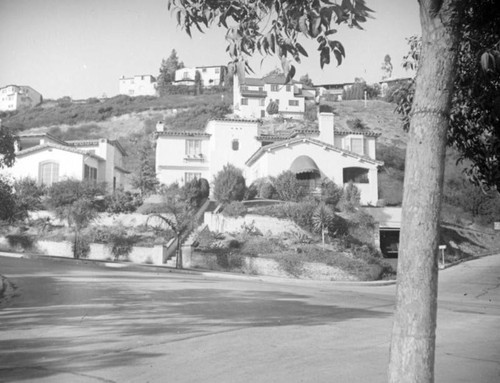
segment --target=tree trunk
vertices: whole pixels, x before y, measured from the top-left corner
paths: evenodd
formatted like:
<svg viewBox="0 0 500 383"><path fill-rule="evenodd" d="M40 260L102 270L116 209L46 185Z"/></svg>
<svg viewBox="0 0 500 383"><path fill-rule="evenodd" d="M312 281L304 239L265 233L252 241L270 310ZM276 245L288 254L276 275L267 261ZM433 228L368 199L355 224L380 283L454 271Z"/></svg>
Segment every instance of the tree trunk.
<svg viewBox="0 0 500 383"><path fill-rule="evenodd" d="M456 61L456 34L450 24L457 21L452 16L451 4L459 1L445 0L440 8L441 1L420 0L420 13L422 32L422 51L416 81L416 87L411 116L409 141L407 149L398 271L395 315L392 334L389 370L389 381L395 383L415 382L422 383L434 381L434 364L437 299L439 220L441 207L447 131Z"/></svg>

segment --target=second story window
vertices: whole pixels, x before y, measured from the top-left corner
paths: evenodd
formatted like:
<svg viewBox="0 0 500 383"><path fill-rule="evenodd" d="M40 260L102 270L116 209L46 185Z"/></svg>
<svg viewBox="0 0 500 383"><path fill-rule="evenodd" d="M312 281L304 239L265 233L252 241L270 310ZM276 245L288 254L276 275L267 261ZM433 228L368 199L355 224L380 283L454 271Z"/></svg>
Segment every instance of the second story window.
<svg viewBox="0 0 500 383"><path fill-rule="evenodd" d="M263 98L262 97L259 101L259 105L261 106L265 106L265 99Z"/></svg>
<svg viewBox="0 0 500 383"><path fill-rule="evenodd" d="M299 101L297 100L289 100L289 106L299 106Z"/></svg>
<svg viewBox="0 0 500 383"><path fill-rule="evenodd" d="M279 91L279 88L277 84L271 84L271 90L272 92L276 92Z"/></svg>
<svg viewBox="0 0 500 383"><path fill-rule="evenodd" d="M197 156L201 154L201 141L199 140L186 140L185 152L186 156Z"/></svg>
<svg viewBox="0 0 500 383"><path fill-rule="evenodd" d="M286 92L290 92L291 86L290 85L286 85Z"/></svg>
<svg viewBox="0 0 500 383"><path fill-rule="evenodd" d="M241 105L248 105L248 98L242 98L241 101Z"/></svg>
<svg viewBox="0 0 500 383"><path fill-rule="evenodd" d="M233 139L232 142L232 150L234 151L238 151L239 149L239 140L237 139Z"/></svg>
<svg viewBox="0 0 500 383"><path fill-rule="evenodd" d="M363 138L351 138L351 151L360 155L364 155L364 151Z"/></svg>
<svg viewBox="0 0 500 383"><path fill-rule="evenodd" d="M215 72L216 74L220 73L220 68L215 68Z"/></svg>
<svg viewBox="0 0 500 383"><path fill-rule="evenodd" d="M188 72L184 72L183 75L183 79L188 79Z"/></svg>

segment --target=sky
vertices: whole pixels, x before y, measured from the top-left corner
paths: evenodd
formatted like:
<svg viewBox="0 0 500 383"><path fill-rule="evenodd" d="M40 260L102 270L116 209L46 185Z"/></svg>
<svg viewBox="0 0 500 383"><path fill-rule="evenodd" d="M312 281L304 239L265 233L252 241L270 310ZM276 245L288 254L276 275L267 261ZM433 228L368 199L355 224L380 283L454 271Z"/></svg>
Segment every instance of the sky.
<svg viewBox="0 0 500 383"><path fill-rule="evenodd" d="M214 26L204 34L194 30L191 38L177 26L176 20L167 9L167 0L0 0L0 88L9 85L29 85L41 93L45 99L56 99L67 95L75 99L106 96L111 97L118 93L118 81L120 77L144 74L158 75L162 59L167 58L174 48L186 67L209 65L225 65L230 61L226 51L225 30ZM334 61L320 70L319 55L313 40L300 39L309 54L297 68L296 79L307 73L315 84L351 82L358 76L370 83L381 80L382 72L380 68L386 54L391 56L394 69L392 78L406 77L410 74L401 68L401 60L408 50L406 38L420 34L418 0L367 0L367 5L376 13L363 26L365 30L351 29L345 26L337 28L339 32L333 36L343 44L346 51L346 58L339 67ZM254 77L261 77L281 64L277 57L268 57L263 60L259 55L251 60L251 65L255 73Z"/></svg>

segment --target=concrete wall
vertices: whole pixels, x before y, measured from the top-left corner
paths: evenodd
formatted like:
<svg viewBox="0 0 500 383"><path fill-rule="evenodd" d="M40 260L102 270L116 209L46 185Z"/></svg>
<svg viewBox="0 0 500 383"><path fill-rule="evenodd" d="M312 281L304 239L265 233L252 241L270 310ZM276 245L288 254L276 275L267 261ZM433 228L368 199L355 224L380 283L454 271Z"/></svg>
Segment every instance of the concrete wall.
<svg viewBox="0 0 500 383"><path fill-rule="evenodd" d="M228 261L229 265L236 265L241 266L232 268L233 271L241 271L246 274L257 275L263 275L279 277L297 278L289 274L280 266L279 262L273 259L253 257L240 257L231 261L231 255L229 255ZM303 279L334 281L355 281L360 279L338 268L318 263L306 262L303 265L303 271L298 278ZM228 268L223 266L216 255L195 252L191 252L183 248L183 266L186 268L197 268L224 271L228 271ZM374 266L374 279L378 277L379 269Z"/></svg>
<svg viewBox="0 0 500 383"><path fill-rule="evenodd" d="M133 263L148 264L153 264L160 265L164 263L165 246L160 245L153 247L134 247L126 260ZM66 241L62 242L46 241L36 241L36 248L31 252L58 257L73 257L72 242ZM94 244L90 244L90 252L86 258L86 259L97 260L113 260L113 256L106 245L93 243ZM5 248L15 251L19 251L22 249L10 248L6 238L0 238L0 245Z"/></svg>
<svg viewBox="0 0 500 383"><path fill-rule="evenodd" d="M216 214L209 212L204 212L204 222L212 232L241 232L243 225L249 226L252 225L260 230L263 235L270 233L273 235L278 235L286 233L295 233L306 234L303 230L292 221L266 216L248 214L243 217L225 217L221 214Z"/></svg>

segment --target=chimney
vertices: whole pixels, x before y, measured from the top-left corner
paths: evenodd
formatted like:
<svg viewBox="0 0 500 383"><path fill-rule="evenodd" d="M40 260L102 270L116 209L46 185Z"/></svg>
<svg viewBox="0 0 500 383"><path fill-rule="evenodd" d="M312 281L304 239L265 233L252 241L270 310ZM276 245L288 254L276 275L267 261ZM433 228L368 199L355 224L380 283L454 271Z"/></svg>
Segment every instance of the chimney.
<svg viewBox="0 0 500 383"><path fill-rule="evenodd" d="M163 132L164 130L164 122L160 120L160 121L157 122L156 127L156 131L159 132Z"/></svg>
<svg viewBox="0 0 500 383"><path fill-rule="evenodd" d="M320 112L318 116L319 126L319 135L318 139L321 141L334 146L334 114L330 112Z"/></svg>

